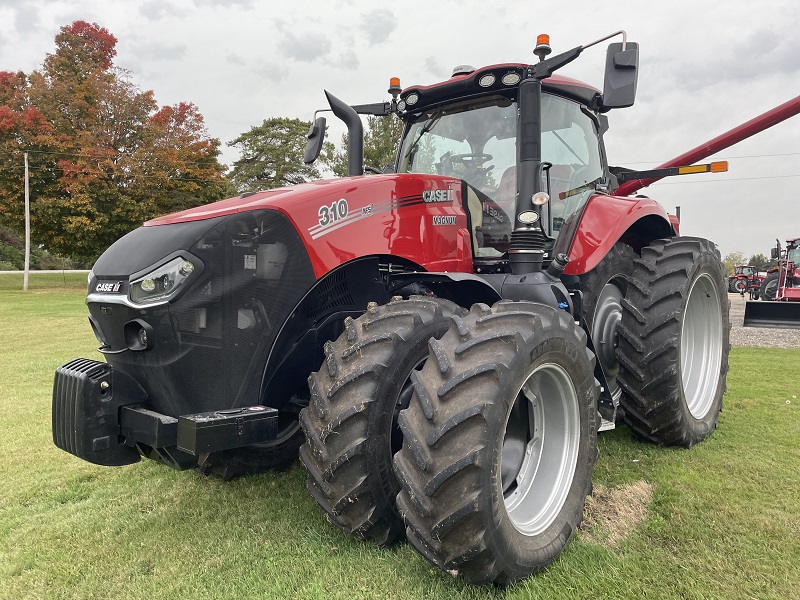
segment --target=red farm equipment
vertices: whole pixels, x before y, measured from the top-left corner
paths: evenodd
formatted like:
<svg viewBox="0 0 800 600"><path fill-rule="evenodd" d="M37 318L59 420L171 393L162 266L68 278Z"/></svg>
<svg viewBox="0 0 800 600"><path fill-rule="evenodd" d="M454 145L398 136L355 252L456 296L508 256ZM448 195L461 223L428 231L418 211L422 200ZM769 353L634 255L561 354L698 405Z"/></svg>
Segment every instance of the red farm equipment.
<svg viewBox="0 0 800 600"><path fill-rule="evenodd" d="M117 241L97 261L89 277L88 316L106 362L76 358L56 370L53 394L53 436L56 446L96 465L127 465L146 457L170 466L229 477L290 465L299 456L308 471L308 490L332 523L351 535L385 546L404 537L431 563L475 583L509 584L544 568L558 556L580 523L598 453L597 434L623 419L640 439L688 448L711 434L717 423L728 370L729 304L725 274L717 247L706 239L680 236L678 220L652 199L631 194L664 176L725 170L725 163L692 164L800 111L800 96L653 170L636 171L608 166L603 143L608 111L633 105L638 74L638 47L620 32L551 57L546 35L536 41L537 62L459 68L446 82L403 88L393 79L388 102L351 106L328 94L332 111L348 125L349 176L249 194L155 219ZM364 176L361 114L396 115L406 124L394 166L381 174ZM590 47L618 35L623 39L607 47L604 91L555 73ZM306 161L314 161L322 145L326 122L320 116L309 130Z"/></svg>
<svg viewBox="0 0 800 600"><path fill-rule="evenodd" d="M770 270L760 285L760 298L767 302L748 302L745 308L744 326L786 328L800 328L800 238L786 240L786 247L782 248L780 241L776 239L776 246L771 249L771 259L778 259L778 266L774 269Z"/></svg>
<svg viewBox="0 0 800 600"><path fill-rule="evenodd" d="M728 292L737 293L743 295L748 292L751 300L757 300L759 297L759 292L761 284L764 278L759 274L758 270L755 266L747 265L736 265L734 268L734 273L728 277Z"/></svg>

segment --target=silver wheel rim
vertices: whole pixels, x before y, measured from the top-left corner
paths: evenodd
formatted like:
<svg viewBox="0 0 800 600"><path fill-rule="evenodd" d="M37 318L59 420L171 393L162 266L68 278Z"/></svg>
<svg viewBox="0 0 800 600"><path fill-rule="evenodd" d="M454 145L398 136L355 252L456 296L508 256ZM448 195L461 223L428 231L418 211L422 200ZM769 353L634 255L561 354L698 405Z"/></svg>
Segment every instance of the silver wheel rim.
<svg viewBox="0 0 800 600"><path fill-rule="evenodd" d="M720 363L722 355L722 314L716 283L709 274L703 274L695 280L690 289L681 330L680 345L680 354L681 376L684 395L690 413L696 419L703 419L708 413L714 403L719 376Z"/></svg>
<svg viewBox="0 0 800 600"><path fill-rule="evenodd" d="M524 457L514 480L515 485L504 496L504 503L508 516L516 529L527 536L534 536L546 530L560 514L571 488L576 468L580 442L580 421L577 394L571 379L563 368L555 364L545 364L536 368L527 379L517 396L517 402L526 402L528 421Z"/></svg>
<svg viewBox="0 0 800 600"><path fill-rule="evenodd" d="M606 376L610 395L616 401L622 393L616 382L616 377L619 371L619 364L616 353L618 329L622 316L621 303L624 293L616 283L612 281L605 285L598 299L592 322L592 341L594 345L597 359L600 363Z"/></svg>

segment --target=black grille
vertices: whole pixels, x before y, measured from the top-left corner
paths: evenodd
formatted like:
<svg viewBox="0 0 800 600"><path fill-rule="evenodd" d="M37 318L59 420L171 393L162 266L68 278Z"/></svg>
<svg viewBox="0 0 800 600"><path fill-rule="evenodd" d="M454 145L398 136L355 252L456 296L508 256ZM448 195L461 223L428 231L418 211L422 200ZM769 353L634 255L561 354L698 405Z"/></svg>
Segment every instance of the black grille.
<svg viewBox="0 0 800 600"><path fill-rule="evenodd" d="M153 328L154 346L148 351L130 351L107 355L106 360L115 368L115 374L125 373L143 387L150 409L174 417L236 406L252 406L260 403L260 387L270 349L287 318L316 280L304 243L287 217L274 210L255 210L219 218L203 228L195 228L199 234L193 244L184 250L202 262L203 268L190 288L168 305L141 310L115 305L111 314L103 314L96 303L89 309L105 334L111 339L130 319L141 319ZM108 340L114 350L125 348L125 339ZM169 240L172 224L157 227L163 237ZM343 292L340 285L327 292L337 297ZM118 269L109 258L106 262L110 270ZM185 248L170 248L172 253ZM136 242L133 231L130 242Z"/></svg>
<svg viewBox="0 0 800 600"><path fill-rule="evenodd" d="M316 298L310 313L311 319L315 320L334 309L349 309L354 303L352 296L347 285L347 281L344 273L340 271L333 274L321 283L319 287L315 292Z"/></svg>

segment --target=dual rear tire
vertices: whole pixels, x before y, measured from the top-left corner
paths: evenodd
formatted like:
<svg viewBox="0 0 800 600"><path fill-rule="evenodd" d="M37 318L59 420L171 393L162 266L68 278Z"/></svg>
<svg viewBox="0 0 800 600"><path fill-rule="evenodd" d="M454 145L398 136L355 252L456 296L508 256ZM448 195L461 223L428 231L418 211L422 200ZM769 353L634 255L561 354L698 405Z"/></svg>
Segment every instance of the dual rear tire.
<svg viewBox="0 0 800 600"><path fill-rule="evenodd" d="M639 437L661 444L690 447L712 433L716 426L726 386L730 341L729 301L719 252L711 242L700 238L678 237L655 241L643 249L628 280L628 289L623 303L617 355L621 367L618 381L623 393L621 399L627 423Z"/></svg>

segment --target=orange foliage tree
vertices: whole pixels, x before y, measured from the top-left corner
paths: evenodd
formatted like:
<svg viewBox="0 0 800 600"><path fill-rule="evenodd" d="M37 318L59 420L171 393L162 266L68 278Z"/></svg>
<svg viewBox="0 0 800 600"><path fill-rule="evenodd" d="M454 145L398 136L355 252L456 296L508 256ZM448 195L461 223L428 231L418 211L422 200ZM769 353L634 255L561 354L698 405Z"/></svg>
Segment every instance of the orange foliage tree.
<svg viewBox="0 0 800 600"><path fill-rule="evenodd" d="M114 65L116 38L99 24L77 21L61 29L55 39L56 51L46 56L42 68L29 74L0 72L0 222L17 230L22 228L22 152L28 151L31 168L31 218L34 241L57 253L90 262L111 243L149 218L217 200L231 189L218 160L220 142L207 134L202 116L194 104L183 102L174 106L158 107L152 91L142 91L131 81L128 73Z"/></svg>

